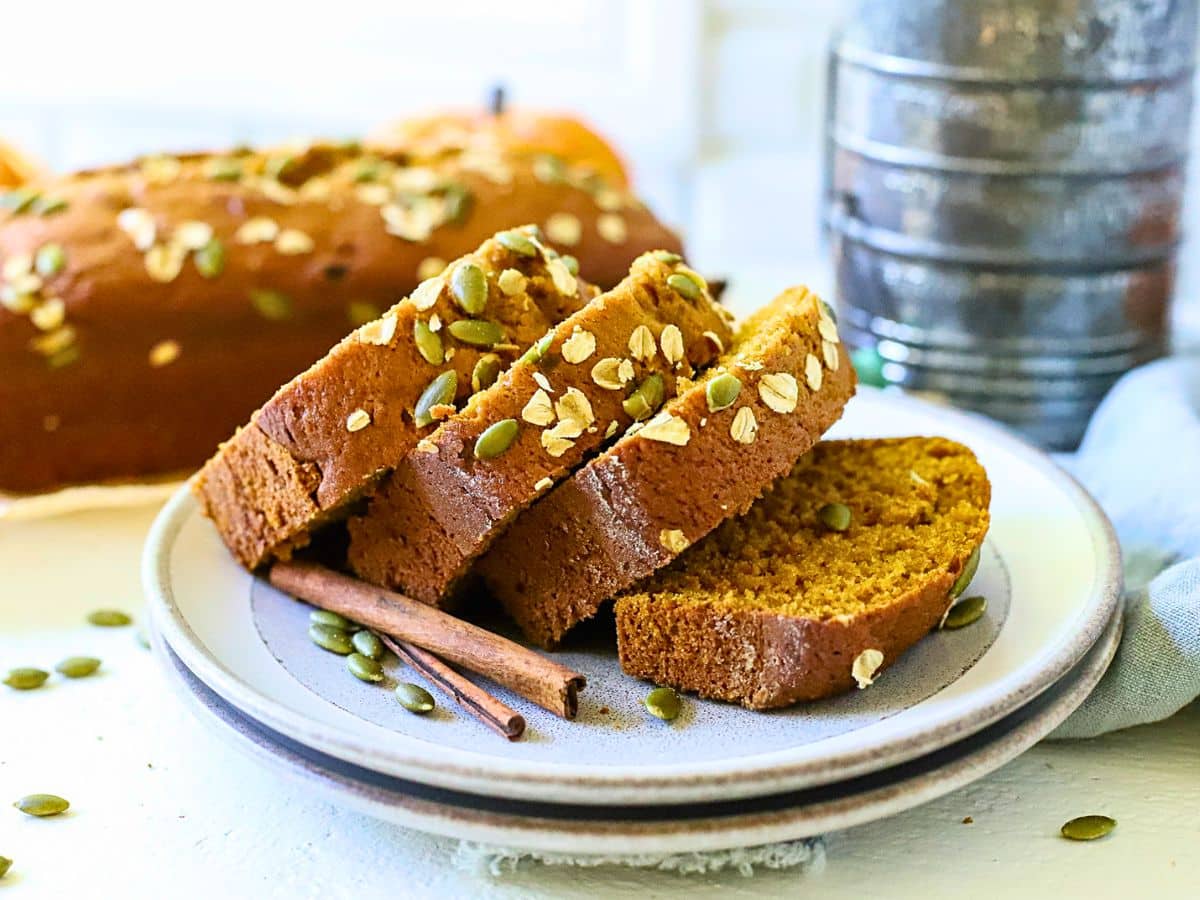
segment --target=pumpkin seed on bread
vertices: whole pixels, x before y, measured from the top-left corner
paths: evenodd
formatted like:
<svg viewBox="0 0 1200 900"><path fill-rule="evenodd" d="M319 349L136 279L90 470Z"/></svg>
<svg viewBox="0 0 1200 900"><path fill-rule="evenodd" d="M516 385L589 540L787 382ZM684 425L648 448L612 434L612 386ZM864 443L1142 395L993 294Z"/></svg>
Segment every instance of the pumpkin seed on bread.
<svg viewBox="0 0 1200 900"><path fill-rule="evenodd" d="M664 566L726 519L743 512L837 420L854 389L854 373L827 306L805 288L792 288L744 322L728 351L696 381L645 422L636 423L609 449L586 464L524 513L479 561L476 569L528 638L541 646L554 646L576 624L592 616L602 604Z"/></svg>
<svg viewBox="0 0 1200 900"><path fill-rule="evenodd" d="M493 357L506 364L551 326L581 308L598 290L574 275L562 257L543 245L532 255L505 245L517 242L497 236L426 281L381 317L360 326L313 366L282 387L206 464L195 481L195 491L228 547L242 564L252 569L305 545L314 529L341 516L401 460L411 448L472 391L472 374L482 358ZM460 324L481 323L490 329L486 342L477 333L463 334ZM499 282L506 271L517 274L506 279L507 291Z"/></svg>
<svg viewBox="0 0 1200 900"><path fill-rule="evenodd" d="M821 442L742 516L727 521L674 562L617 600L616 618L621 666L628 674L759 710L817 699L870 684L907 649L937 626L954 600L956 582L984 538L989 522L990 487L985 471L968 448L945 438L910 438ZM846 530L832 530L821 521L820 510L832 502L850 508L853 517Z"/></svg>
<svg viewBox="0 0 1200 900"><path fill-rule="evenodd" d="M492 385L472 395L465 408L420 441L371 500L365 513L349 520L351 568L364 580L398 590L423 602L439 604L448 599L470 565L520 512L615 434L656 411L664 397L672 396L715 358L731 335L727 313L712 300L701 278L684 266L677 254L647 253L635 260L627 278L560 323ZM669 284L674 279L688 282L682 291Z"/></svg>

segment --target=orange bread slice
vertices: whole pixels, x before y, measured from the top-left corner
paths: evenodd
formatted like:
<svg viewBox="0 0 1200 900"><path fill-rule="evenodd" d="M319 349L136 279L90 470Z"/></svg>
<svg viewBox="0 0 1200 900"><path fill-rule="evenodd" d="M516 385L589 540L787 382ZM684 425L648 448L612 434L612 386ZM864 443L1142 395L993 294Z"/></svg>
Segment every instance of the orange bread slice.
<svg viewBox="0 0 1200 900"><path fill-rule="evenodd" d="M863 687L938 624L952 602L951 589L984 538L989 522L990 487L985 471L968 448L942 437L822 442L745 514L727 522L665 569L616 601L616 617L621 665L628 674L756 709L778 707ZM817 511L833 502L851 510L849 529L839 532L823 526Z"/></svg>
<svg viewBox="0 0 1200 900"><path fill-rule="evenodd" d="M421 601L436 604L446 600L471 564L520 512L635 418L649 418L660 403L712 362L731 337L727 313L711 299L703 279L684 266L678 255L666 251L639 256L624 281L559 324L490 387L473 394L466 407L417 444L371 500L366 513L350 519L349 566L364 580L400 590Z"/></svg>
<svg viewBox="0 0 1200 900"><path fill-rule="evenodd" d="M533 642L554 646L571 627L594 614L603 603L660 568L729 517L742 513L836 421L854 390L855 376L827 307L805 288L792 288L746 321L728 352L696 382L671 400L649 422L637 424L609 449L585 465L518 518L477 565L492 592Z"/></svg>
<svg viewBox="0 0 1200 900"><path fill-rule="evenodd" d="M379 319L363 325L335 346L328 355L284 386L206 464L195 481L195 491L228 547L242 564L251 569L306 544L313 529L339 516L390 471L437 422L416 420L413 414L420 398L446 372L432 415L443 418L455 411L454 403L471 394L474 368L486 354L505 366L551 326L584 306L598 291L574 275L566 261L536 240L534 229L503 231L422 284Z"/></svg>

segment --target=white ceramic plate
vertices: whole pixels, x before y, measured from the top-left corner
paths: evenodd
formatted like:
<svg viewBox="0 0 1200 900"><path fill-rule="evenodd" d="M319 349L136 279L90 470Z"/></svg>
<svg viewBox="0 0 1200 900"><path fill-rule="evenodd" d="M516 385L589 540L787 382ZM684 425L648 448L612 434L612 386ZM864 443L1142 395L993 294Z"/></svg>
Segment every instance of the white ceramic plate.
<svg viewBox="0 0 1200 900"><path fill-rule="evenodd" d="M147 541L143 573L150 608L166 640L190 670L227 702L266 726L315 750L367 769L449 789L528 800L598 804L695 802L768 795L841 780L911 760L970 735L1030 701L1069 671L1093 645L1116 608L1120 584L1119 555L1110 526L1089 496L1047 457L991 424L896 394L863 389L833 433L838 436L938 434L961 440L979 455L993 483L992 526L982 566L971 591L989 597L989 616L966 630L931 634L867 690L824 702L766 714L715 703L689 700L686 714L669 727L648 716L639 707L647 687L619 671L609 636L596 628L593 640L566 649L561 658L589 678L578 721L566 723L499 691L531 724L525 739L508 744L448 704L432 717L411 717L386 692L361 684L344 672L342 659L318 651L305 639L305 609L236 567L188 494L181 492L164 508Z"/></svg>
<svg viewBox="0 0 1200 900"><path fill-rule="evenodd" d="M202 721L235 746L299 786L332 802L403 826L455 838L532 851L604 855L660 854L709 851L797 839L886 817L934 799L986 775L1022 753L1060 724L1090 693L1110 663L1122 633L1119 609L1098 641L1074 669L1031 702L974 735L918 759L854 779L766 798L677 806L604 807L560 805L483 797L428 787L356 767L317 752L273 732L233 708L202 684L159 639L155 648L170 681Z"/></svg>

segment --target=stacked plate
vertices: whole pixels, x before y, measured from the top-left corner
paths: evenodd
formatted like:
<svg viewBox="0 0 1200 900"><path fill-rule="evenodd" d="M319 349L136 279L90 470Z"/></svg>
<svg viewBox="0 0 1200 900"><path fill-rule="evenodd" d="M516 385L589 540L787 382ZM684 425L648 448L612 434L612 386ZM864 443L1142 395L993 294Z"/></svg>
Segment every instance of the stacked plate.
<svg viewBox="0 0 1200 900"><path fill-rule="evenodd" d="M620 673L609 628L594 627L560 653L562 660L588 677L578 720L562 721L492 685L530 723L524 739L510 743L494 735L444 697L430 716L411 716L383 689L357 681L345 671L344 660L313 647L306 635L308 609L236 567L186 491L174 497L159 517L145 549L144 578L164 671L186 702L219 734L303 789L396 823L439 834L532 850L595 854L711 850L793 839L891 814L946 793L992 771L1046 735L1081 702L1107 668L1119 638L1119 555L1110 527L1092 500L1044 455L982 421L904 397L863 390L834 433L841 437L942 434L972 446L993 479L992 528L971 593L988 597L986 616L966 629L933 633L867 690L818 703L764 714L690 698L681 717L669 725L647 715L641 705L648 686ZM420 680L396 663L388 671L394 680Z"/></svg>

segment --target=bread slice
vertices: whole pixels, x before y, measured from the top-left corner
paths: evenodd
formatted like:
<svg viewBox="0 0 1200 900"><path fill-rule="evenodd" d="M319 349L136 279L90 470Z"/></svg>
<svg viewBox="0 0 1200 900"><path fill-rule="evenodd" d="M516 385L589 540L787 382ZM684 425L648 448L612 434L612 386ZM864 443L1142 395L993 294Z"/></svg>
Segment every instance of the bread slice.
<svg viewBox="0 0 1200 900"><path fill-rule="evenodd" d="M702 279L686 268L676 254L664 252L639 256L623 282L562 322L490 387L473 395L465 408L417 444L371 500L366 513L350 519L349 564L362 579L402 591L424 602L437 604L447 600L471 564L520 512L635 418L650 418L659 403L714 360L731 336L727 313L712 300ZM482 443L497 435L504 450L493 457ZM648 387L631 400L629 394L645 383ZM638 402L648 392L654 394L646 405Z"/></svg>
<svg viewBox="0 0 1200 900"><path fill-rule="evenodd" d="M381 317L358 328L313 366L281 388L206 464L195 481L195 491L232 553L250 569L305 545L313 528L339 516L389 472L436 423L415 421L414 411L423 393L444 373L450 389L430 411L441 419L455 411L454 403L471 393L473 371L483 357L503 367L514 361L523 348L595 297L597 290L572 274L564 260L537 240L532 229L504 231L423 284ZM492 334L471 334L458 329L465 327ZM465 305L456 295L469 296Z"/></svg>
<svg viewBox="0 0 1200 900"><path fill-rule="evenodd" d="M826 305L804 288L792 288L745 322L729 351L695 383L675 397L652 419L635 427L601 455L589 462L522 515L477 564L487 585L532 641L550 648L573 626L594 614L601 604L660 568L729 517L742 513L836 421L854 390L855 376Z"/></svg>
<svg viewBox="0 0 1200 900"><path fill-rule="evenodd" d="M616 601L616 617L621 665L627 674L757 709L783 706L863 687L938 624L951 603L951 589L988 531L990 488L985 471L968 448L942 437L822 442L743 516L729 520L671 565ZM850 527L841 533L823 526L817 511L834 502L851 509Z"/></svg>

